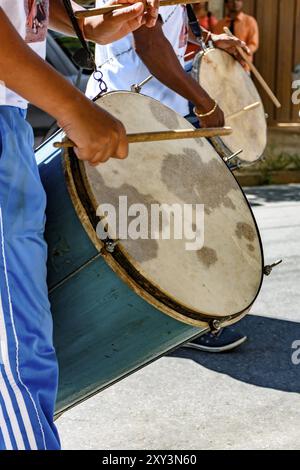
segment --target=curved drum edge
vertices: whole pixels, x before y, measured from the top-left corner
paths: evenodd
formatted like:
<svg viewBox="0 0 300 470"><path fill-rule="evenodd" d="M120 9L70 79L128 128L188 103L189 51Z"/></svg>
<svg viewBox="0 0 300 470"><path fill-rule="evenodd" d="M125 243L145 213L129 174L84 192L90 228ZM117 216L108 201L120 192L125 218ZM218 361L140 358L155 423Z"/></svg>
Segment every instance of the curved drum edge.
<svg viewBox="0 0 300 470"><path fill-rule="evenodd" d="M237 119L230 120L228 124L233 128L234 133L230 136L223 138L211 139L212 144L218 152L218 141L222 142L225 148L229 150L229 156L241 149L243 145L238 143L238 141L243 142L244 138L246 148L242 154L238 157L242 167L253 165L258 162L263 158L267 142L267 128L264 108L262 100L252 80L239 64L226 52L209 46L205 51L198 52L194 59L191 72L191 76L215 99L226 114L235 114L238 110L232 107L232 103L236 101L240 103L240 108L254 104L260 103L262 110L256 109L247 113L254 113L254 118L247 120L245 112L245 119L242 119L242 115ZM225 79L232 74L231 85L225 83L227 92L226 96L220 92ZM236 96L236 100L232 99L233 89L229 88L236 84L235 90L238 89L238 85L242 83L243 85ZM205 78L214 74L216 78L216 82L205 82ZM204 65L206 72L201 74L202 61L205 57ZM248 145L248 140L252 145ZM226 72L224 75L223 67ZM230 97L228 102L227 95ZM239 148L235 147L240 144ZM211 73L207 73L210 69ZM239 136L237 140L235 136Z"/></svg>
<svg viewBox="0 0 300 470"><path fill-rule="evenodd" d="M93 244L102 255L105 261L120 278L138 295L162 312L177 320L196 327L206 327L212 323L216 318L208 315L201 316L198 312L191 310L171 299L161 289L154 286L140 273L135 269L127 255L125 256L121 249L116 249L114 254L108 253L105 249L103 244L96 235L96 225L99 220L96 216L95 208L97 205L86 177L83 164L74 157L72 150L66 149L64 155L65 170L68 189L75 208L79 218ZM256 228L261 250L261 278L257 292L253 301L245 309L232 315L217 318L222 326L232 325L240 320L248 313L260 292L263 280L263 274L264 260L262 243L257 225L254 215L246 197L236 178L232 175L239 187L247 204ZM215 145L219 147L219 155L223 153L227 155L230 151L220 138L215 138ZM112 94L128 94L129 92L120 91L122 92L112 92ZM220 156L225 168L229 171L227 165Z"/></svg>

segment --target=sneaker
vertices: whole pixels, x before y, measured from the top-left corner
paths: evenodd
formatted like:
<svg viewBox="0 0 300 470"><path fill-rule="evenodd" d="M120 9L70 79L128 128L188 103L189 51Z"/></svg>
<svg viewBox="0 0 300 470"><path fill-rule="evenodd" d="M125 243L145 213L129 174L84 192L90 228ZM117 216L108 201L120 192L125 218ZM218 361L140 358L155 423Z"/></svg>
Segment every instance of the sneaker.
<svg viewBox="0 0 300 470"><path fill-rule="evenodd" d="M230 351L240 346L247 340L247 336L245 336L229 328L225 328L220 330L220 332L216 334L211 333L207 333L194 340L191 342L186 343L183 347L188 348L196 349L203 352L220 353Z"/></svg>

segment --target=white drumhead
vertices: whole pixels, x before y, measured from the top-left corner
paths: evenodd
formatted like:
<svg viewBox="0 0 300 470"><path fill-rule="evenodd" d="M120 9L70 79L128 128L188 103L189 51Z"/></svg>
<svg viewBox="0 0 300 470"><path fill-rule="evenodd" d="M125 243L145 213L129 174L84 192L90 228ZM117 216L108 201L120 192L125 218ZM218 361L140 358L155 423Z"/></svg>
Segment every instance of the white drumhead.
<svg viewBox="0 0 300 470"><path fill-rule="evenodd" d="M127 196L128 206L142 203L149 209L152 204L205 204L204 248L194 251L186 251L186 240L136 239L121 240L118 246L135 268L153 286L178 305L178 312L185 308L195 311L194 318L211 317L215 318L229 316L242 312L252 304L260 288L262 277L262 252L255 222L245 198L236 181L220 157L206 139L190 139L184 140L131 144L127 160L112 159L94 168L85 163L84 170L89 192L93 197L95 206L110 203L118 210L118 196ZM193 127L183 117L149 97L128 92L114 92L105 95L97 101L99 105L122 121L128 133L144 132Z"/></svg>
<svg viewBox="0 0 300 470"><path fill-rule="evenodd" d="M226 119L226 125L233 127L233 133L228 136L222 137L223 143L234 153L243 148L243 153L238 157L242 160L248 162L254 162L262 156L267 143L267 128L265 114L261 99L252 80L240 64L231 56L227 53L218 49L209 49L205 54L201 53L195 58L193 69L194 78L196 78L204 89L216 100L226 116L230 115L257 101L261 103L260 107L248 111L236 117Z"/></svg>

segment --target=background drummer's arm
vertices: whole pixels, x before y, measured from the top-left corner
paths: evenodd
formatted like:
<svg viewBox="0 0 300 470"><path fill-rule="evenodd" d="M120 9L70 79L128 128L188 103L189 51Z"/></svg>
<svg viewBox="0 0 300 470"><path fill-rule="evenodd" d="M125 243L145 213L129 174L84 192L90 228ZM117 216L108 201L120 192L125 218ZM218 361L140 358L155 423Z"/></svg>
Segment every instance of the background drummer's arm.
<svg viewBox="0 0 300 470"><path fill-rule="evenodd" d="M204 113L212 109L214 102L201 86L189 75L185 72L181 64L176 55L172 46L163 33L162 22L158 21L155 27L150 29L143 27L134 32L135 46L136 52L152 74L162 83L177 93L193 103L199 111Z"/></svg>

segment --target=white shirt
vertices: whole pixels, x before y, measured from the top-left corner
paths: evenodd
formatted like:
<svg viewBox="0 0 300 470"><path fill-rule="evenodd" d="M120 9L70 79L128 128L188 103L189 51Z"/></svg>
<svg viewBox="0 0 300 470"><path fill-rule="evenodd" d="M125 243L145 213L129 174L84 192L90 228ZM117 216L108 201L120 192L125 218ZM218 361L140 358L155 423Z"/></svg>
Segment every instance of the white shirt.
<svg viewBox="0 0 300 470"><path fill-rule="evenodd" d="M44 58L45 58L46 48L46 37L48 24L49 6L49 0L0 0L0 6L15 28L20 35L37 54ZM15 93L4 86L3 82L0 81L0 106L5 105L19 107L25 109L27 108L27 101ZM16 74L22 81L22 69L19 69L16 65Z"/></svg>
<svg viewBox="0 0 300 470"><path fill-rule="evenodd" d="M124 38L111 44L103 46L96 45L96 64L100 68L109 91L120 90L130 90L132 85L137 84L141 82L151 74L135 51L133 45L133 35L129 34ZM163 7L158 10L163 21L163 32L171 44L183 67L184 65L184 59L187 43L187 19L185 6L180 5ZM154 98L184 116L188 114L188 101L168 88L154 78L143 87L141 93ZM86 94L91 99L98 95L100 90L97 83L91 75L87 88ZM101 7L106 2L103 0L96 0L97 7ZM159 54L160 51L154 51Z"/></svg>

